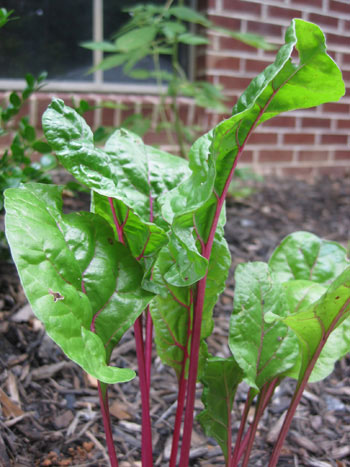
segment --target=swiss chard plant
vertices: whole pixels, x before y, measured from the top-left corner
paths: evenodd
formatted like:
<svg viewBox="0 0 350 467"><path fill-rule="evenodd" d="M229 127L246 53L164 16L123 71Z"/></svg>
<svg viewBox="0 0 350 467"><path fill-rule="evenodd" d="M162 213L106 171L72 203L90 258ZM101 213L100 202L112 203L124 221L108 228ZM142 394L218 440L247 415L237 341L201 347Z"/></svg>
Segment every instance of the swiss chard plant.
<svg viewBox="0 0 350 467"><path fill-rule="evenodd" d="M110 366L110 356L126 330L133 326L142 401L142 466L153 466L150 397L153 340L161 360L175 370L179 390L169 466L188 467L197 381L202 381L204 409L198 418L206 434L216 439L223 451L227 466L247 465L258 423L276 388L286 376L296 379L297 385L279 437L271 456L270 466L275 466L294 413L306 383L323 378L331 372L335 362L350 349L350 264L346 248L306 232L291 234L279 244L267 263L255 262L239 265L236 270L234 306L229 328L228 343L232 356L226 360L209 354L205 341L213 329L212 310L225 285L231 260L224 234L226 194L238 162L250 135L259 124L285 111L311 107L339 99L345 93L341 72L326 52L324 35L318 26L295 18L286 32L285 41L274 62L252 81L233 109L232 115L194 143L189 154L189 162L144 144L140 137L122 128L111 135L103 150L94 145L92 132L81 116L55 98L42 118L45 135L62 165L80 182L91 190L91 212L62 213L62 187L32 183L6 190L6 232L25 292L34 312L45 325L47 332L68 356L99 381L98 388L111 465L118 465L108 413L107 384L122 383L136 377L133 369ZM231 414L236 388L243 380L250 386L240 426L233 446ZM248 412L255 405L254 421L246 428Z"/></svg>

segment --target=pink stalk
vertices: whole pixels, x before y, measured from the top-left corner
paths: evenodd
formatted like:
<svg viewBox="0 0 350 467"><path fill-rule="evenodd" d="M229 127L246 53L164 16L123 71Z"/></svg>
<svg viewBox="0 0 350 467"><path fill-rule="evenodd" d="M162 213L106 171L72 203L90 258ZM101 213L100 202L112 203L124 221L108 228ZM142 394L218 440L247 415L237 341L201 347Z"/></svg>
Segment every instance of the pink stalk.
<svg viewBox="0 0 350 467"><path fill-rule="evenodd" d="M194 412L194 406L198 367L201 327L207 274L197 283L197 293L193 319L193 332L191 348L188 385L184 425L184 430L183 441L181 450L180 467L188 467ZM210 259L212 247L216 230L220 215L233 175L246 143L258 122L278 90L275 90L259 113L254 123L251 127L242 145L239 143L237 131L236 129L236 140L238 151L235 159L224 186L221 196L218 198L216 210L213 221L207 241L202 252L202 256L209 260Z"/></svg>
<svg viewBox="0 0 350 467"><path fill-rule="evenodd" d="M236 467L238 463L239 459L239 452L246 423L250 407L251 407L252 399L250 395L251 395L251 388L248 393L244 408L242 415L239 429L236 440L234 451L230 461L230 467Z"/></svg>
<svg viewBox="0 0 350 467"><path fill-rule="evenodd" d="M188 385L184 425L184 430L180 461L180 467L187 467L189 462L189 455L193 423L195 398L198 367L201 332L202 317L206 285L207 274L198 282L197 289L197 294L194 307L193 320L193 332L192 336ZM241 154L243 150L243 145L239 150L233 165L227 179L222 193L218 200L215 214L209 235L206 243L202 252L202 256L209 260L210 258L213 242L222 207L224 203L228 189Z"/></svg>
<svg viewBox="0 0 350 467"><path fill-rule="evenodd" d="M144 350L144 343L142 333L142 315L134 322L134 331L139 372L139 373L142 407L142 461L143 467L153 467L152 448L152 434L150 417L149 396L149 383L147 379ZM113 198L108 198L115 226L117 231L118 239L123 245L125 242L123 235L123 230L124 224L120 224L117 217L114 205Z"/></svg>
<svg viewBox="0 0 350 467"><path fill-rule="evenodd" d="M263 405L268 388L268 384L264 384L259 395L257 406L255 410L254 419L252 424L250 428L247 445L245 450L245 454L243 462L242 467L247 467L248 465L250 455L258 425L260 419L263 413L264 409Z"/></svg>
<svg viewBox="0 0 350 467"><path fill-rule="evenodd" d="M151 315L149 306L147 306L146 315L146 328L145 351L145 363L146 373L148 388L148 393L150 389L151 379L152 354L153 334L153 323Z"/></svg>
<svg viewBox="0 0 350 467"><path fill-rule="evenodd" d="M192 333L191 322L191 309L193 302L193 291L190 287L190 305L183 303L169 290L174 300L182 306L187 309L188 315L187 332L186 343L183 347L183 356L181 372L178 384L178 395L177 408L175 418L175 422L172 442L172 446L169 467L175 467L176 465L178 449L179 444L181 427L187 389L186 368L189 356L188 352L188 348Z"/></svg>
<svg viewBox="0 0 350 467"><path fill-rule="evenodd" d="M243 455L245 451L249 441L251 432L252 430L252 426L250 426L247 431L245 435L243 440L238 447L238 453L237 455L230 465L230 467L237 467L238 463ZM274 378L269 385L263 400L262 403L263 408L261 413L260 418L261 416L265 410L273 394L275 388L278 382L279 382L279 378Z"/></svg>
<svg viewBox="0 0 350 467"><path fill-rule="evenodd" d="M288 432L297 407L300 401L301 397L312 371L323 348L329 336L336 326L339 321L348 309L350 305L350 297L345 303L331 324L327 332L325 332L314 354L307 367L302 380L298 384L296 388L290 405L276 443L270 460L269 467L276 467L282 447Z"/></svg>
<svg viewBox="0 0 350 467"><path fill-rule="evenodd" d="M142 409L142 449L141 458L143 467L153 467L152 446L152 435L150 415L149 396L149 387L147 379L142 331L142 315L134 322L134 331L138 364Z"/></svg>
<svg viewBox="0 0 350 467"><path fill-rule="evenodd" d="M112 431L111 426L109 413L108 394L107 384L104 390L102 389L100 380L98 382L98 390L101 410L106 440L111 467L118 467L118 463L112 435Z"/></svg>
<svg viewBox="0 0 350 467"><path fill-rule="evenodd" d="M182 420L182 416L184 408L185 399L187 386L187 381L185 378L185 368L187 359L184 360L182 369L179 381L179 386L177 407L175 419L174 429L172 443L171 455L169 463L169 467L176 467L176 465L180 435Z"/></svg>
<svg viewBox="0 0 350 467"><path fill-rule="evenodd" d="M113 201L113 198L109 197L108 198L108 199L110 206L114 223L117 231L118 239L122 244L126 244L125 243L123 236L123 229L118 220L115 209Z"/></svg>

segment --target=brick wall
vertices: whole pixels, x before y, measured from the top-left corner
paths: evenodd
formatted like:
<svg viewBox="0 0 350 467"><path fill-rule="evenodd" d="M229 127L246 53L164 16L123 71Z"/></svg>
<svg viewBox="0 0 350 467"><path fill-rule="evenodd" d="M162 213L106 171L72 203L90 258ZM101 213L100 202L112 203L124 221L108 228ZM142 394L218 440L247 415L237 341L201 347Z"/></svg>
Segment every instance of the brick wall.
<svg viewBox="0 0 350 467"><path fill-rule="evenodd" d="M242 158L242 163L251 164L262 172L281 174L305 175L326 172L345 173L350 171L349 129L350 125L350 0L204 0L200 2L201 11L206 11L210 19L217 24L229 28L263 35L269 42L280 45L284 42L284 33L293 18L297 17L318 24L326 34L328 52L341 68L348 92L340 102L326 104L315 109L295 111L273 119L260 126L251 137ZM198 75L224 87L232 105L252 78L274 60L274 53L255 49L216 32L210 32L210 46L201 50L201 57L199 61L202 65L197 71Z"/></svg>
<svg viewBox="0 0 350 467"><path fill-rule="evenodd" d="M350 95L348 91L346 95L339 103L326 104L315 109L297 111L277 117L261 125L251 137L242 158L241 165L249 165L259 172L281 175L295 175L306 176L326 172L344 174L350 172L349 130L350 126ZM261 34L269 41L280 46L283 42L284 34L292 18L297 17L318 23L326 34L329 54L336 60L342 71L349 92L350 82L350 0L197 0L199 9L217 24L236 30ZM230 106L234 104L251 79L274 60L275 52L268 52L256 49L216 32L209 32L210 46L199 48L196 59L196 77L223 85ZM85 94L84 96L60 93L69 106L72 97L76 99L82 97L95 105L107 100L125 104L126 109L97 109L86 115L88 123L95 128L101 125L117 126L132 112L150 115L153 130L159 121L157 96ZM204 132L218 122L221 116L196 108L190 99L182 98L181 103L181 116L185 125L199 124ZM31 123L39 127L42 114L53 96L58 94L41 92L31 98L27 109L30 113ZM176 153L176 149L165 136L152 131L144 138L148 144L159 143L166 150Z"/></svg>

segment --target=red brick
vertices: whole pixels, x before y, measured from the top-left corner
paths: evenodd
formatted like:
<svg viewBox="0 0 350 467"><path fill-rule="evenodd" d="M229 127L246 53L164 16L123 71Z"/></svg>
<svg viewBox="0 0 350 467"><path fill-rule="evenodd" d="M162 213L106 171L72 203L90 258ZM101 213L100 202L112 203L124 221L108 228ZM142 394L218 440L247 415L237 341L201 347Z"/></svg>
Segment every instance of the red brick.
<svg viewBox="0 0 350 467"><path fill-rule="evenodd" d="M312 174L314 170L314 167L284 167L280 169L281 176L289 177L291 176L306 179L304 178L309 178Z"/></svg>
<svg viewBox="0 0 350 467"><path fill-rule="evenodd" d="M251 80L250 78L239 77L219 76L219 82L224 88L225 89L238 89L243 90L250 84Z"/></svg>
<svg viewBox="0 0 350 467"><path fill-rule="evenodd" d="M346 70L343 70L342 74L343 76L343 78L345 81L349 81L350 79L350 71Z"/></svg>
<svg viewBox="0 0 350 467"><path fill-rule="evenodd" d="M335 134L323 134L321 138L322 145L323 144L340 144L342 145L347 144L348 140L348 135L342 134L343 135Z"/></svg>
<svg viewBox="0 0 350 467"><path fill-rule="evenodd" d="M253 151L245 150L242 155L242 156L240 160L241 163L251 163L253 160Z"/></svg>
<svg viewBox="0 0 350 467"><path fill-rule="evenodd" d="M268 11L268 17L271 16L271 17L287 19L290 20L296 17L300 17L302 16L302 12L300 10L296 10L287 8L283 8L276 6L269 6Z"/></svg>
<svg viewBox="0 0 350 467"><path fill-rule="evenodd" d="M237 40L229 37L223 37L225 36L221 37L220 38L219 46L221 51L226 50L227 50L236 51L234 50L241 51L252 52L256 53L256 48Z"/></svg>
<svg viewBox="0 0 350 467"><path fill-rule="evenodd" d="M340 113L349 114L350 110L350 105L340 102L331 102L333 103L329 103L323 104L323 111L326 112L333 112Z"/></svg>
<svg viewBox="0 0 350 467"><path fill-rule="evenodd" d="M116 110L111 108L102 108L102 112L101 121L102 125L107 126L114 126L114 118Z"/></svg>
<svg viewBox="0 0 350 467"><path fill-rule="evenodd" d="M241 21L239 19L216 15L208 15L208 19L212 21L215 25L227 28L233 30L240 30L241 25Z"/></svg>
<svg viewBox="0 0 350 467"><path fill-rule="evenodd" d="M331 175L339 177L344 177L349 175L350 173L350 169L346 167L332 166L328 166L324 167L319 167L316 172L320 175Z"/></svg>
<svg viewBox="0 0 350 467"><path fill-rule="evenodd" d="M208 55L207 58L207 67L212 69L233 70L239 70L240 63L240 59L236 57L222 57L215 55Z"/></svg>
<svg viewBox="0 0 350 467"><path fill-rule="evenodd" d="M261 5L247 1L248 0L224 0L223 4L223 8L227 10L232 10L235 12L242 12L251 14L256 15L260 15L261 11Z"/></svg>
<svg viewBox="0 0 350 467"><path fill-rule="evenodd" d="M335 160L341 160L348 161L350 164L350 150L346 151L347 150L343 151L335 151L335 152L334 156Z"/></svg>
<svg viewBox="0 0 350 467"><path fill-rule="evenodd" d="M321 9L323 5L323 0L308 0L307 3L308 7L309 6L317 7ZM305 0L293 0L293 5L300 5L301 7L305 7Z"/></svg>
<svg viewBox="0 0 350 467"><path fill-rule="evenodd" d="M183 124L186 124L188 116L189 105L181 104L179 108L179 116L182 123L183 121Z"/></svg>
<svg viewBox="0 0 350 467"><path fill-rule="evenodd" d="M253 133L249 138L248 143L251 144L276 144L277 142L277 135L273 133Z"/></svg>
<svg viewBox="0 0 350 467"><path fill-rule="evenodd" d="M52 101L52 97L50 95L46 94L41 94L37 94L32 97L36 99L37 113L36 118L36 122L39 127L41 122L41 121L43 113L45 112L48 106L51 102ZM68 96L65 96L64 99L66 105L71 105L71 102L69 102Z"/></svg>
<svg viewBox="0 0 350 467"><path fill-rule="evenodd" d="M269 162L288 162L292 161L293 155L293 151L283 150L275 150L267 151L263 150L259 152L259 161L260 163Z"/></svg>
<svg viewBox="0 0 350 467"><path fill-rule="evenodd" d="M281 127L286 128L294 128L296 123L296 121L295 117L285 116L280 116L271 119L263 123L265 127L266 126L271 126L277 128Z"/></svg>
<svg viewBox="0 0 350 467"><path fill-rule="evenodd" d="M336 28L338 27L338 22L339 22L338 18L333 17L330 15L325 15L315 14L313 13L309 15L309 19L312 23L313 22L322 27L323 26L328 26Z"/></svg>
<svg viewBox="0 0 350 467"><path fill-rule="evenodd" d="M337 120L337 129L350 129L350 117L349 119L341 120Z"/></svg>
<svg viewBox="0 0 350 467"><path fill-rule="evenodd" d="M173 141L168 136L165 131L158 131L160 132L153 131L149 131L144 135L143 139L145 143L145 144L152 145L157 145L155 146L173 144ZM176 135L172 133L171 137L175 140L174 141L176 145Z"/></svg>
<svg viewBox="0 0 350 467"><path fill-rule="evenodd" d="M326 151L299 151L298 155L298 159L300 162L309 161L323 161L328 160L329 153Z"/></svg>
<svg viewBox="0 0 350 467"><path fill-rule="evenodd" d="M302 120L302 127L313 128L330 128L331 124L331 120L329 119L325 119L314 117L304 117Z"/></svg>
<svg viewBox="0 0 350 467"><path fill-rule="evenodd" d="M347 36L341 35L328 33L326 34L327 44L330 49L333 46L349 47L350 45L350 37L345 37Z"/></svg>
<svg viewBox="0 0 350 467"><path fill-rule="evenodd" d="M346 53L342 54L343 65L344 64L350 64L350 54L344 54Z"/></svg>
<svg viewBox="0 0 350 467"><path fill-rule="evenodd" d="M330 0L329 4L330 16L332 10L336 12L342 13L346 13L350 14L350 3L346 3L334 0Z"/></svg>
<svg viewBox="0 0 350 467"><path fill-rule="evenodd" d="M315 138L314 134L296 133L290 133L284 135L284 143L287 144L296 144L294 145L301 144L313 144L315 140Z"/></svg>
<svg viewBox="0 0 350 467"><path fill-rule="evenodd" d="M260 73L261 72L269 65L272 63L269 61L264 61L251 59L247 59L245 65L245 70L248 72Z"/></svg>
<svg viewBox="0 0 350 467"><path fill-rule="evenodd" d="M247 29L249 33L257 34L261 34L265 37L269 36L280 37L282 36L282 26L267 23L263 22L251 21L247 20Z"/></svg>

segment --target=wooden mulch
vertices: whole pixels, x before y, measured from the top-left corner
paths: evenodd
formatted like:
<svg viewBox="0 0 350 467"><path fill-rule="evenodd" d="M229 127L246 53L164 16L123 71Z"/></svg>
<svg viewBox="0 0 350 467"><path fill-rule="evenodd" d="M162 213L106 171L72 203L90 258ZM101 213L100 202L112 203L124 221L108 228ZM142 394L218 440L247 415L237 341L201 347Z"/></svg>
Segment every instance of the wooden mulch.
<svg viewBox="0 0 350 467"><path fill-rule="evenodd" d="M46 335L42 325L33 315L27 303L13 265L2 261L0 273L0 467L17 466L109 466L107 456L95 380L85 375L81 369L67 360L60 350ZM233 260L233 264L227 286L215 310L215 329L208 342L211 352L221 356L229 356L226 338L233 297L233 267L243 261L266 260L276 245L285 235L296 230L306 230L347 245L350 229L350 178L339 179L324 178L308 183L304 181L266 178L252 197L241 200L229 200L226 232ZM335 370L325 381L308 385L294 420L278 466L350 466L350 358L346 357L336 365ZM110 396L113 431L121 467L140 466L141 418L141 403L137 377L133 382L111 387ZM154 355L153 381L151 393L151 406L154 435L154 464L165 467L168 463L177 397L177 386L173 371L165 366ZM272 403L260 423L256 442L249 465L255 467L267 465L277 430L288 406L294 383L288 379L277 390ZM205 437L199 426L195 424L191 455L191 466L224 465L223 457L215 442ZM132 332L127 332L113 357L113 363L137 369ZM233 429L237 430L247 388L241 384L235 401ZM67 198L67 204L80 207L79 200ZM196 411L202 407L199 388Z"/></svg>

